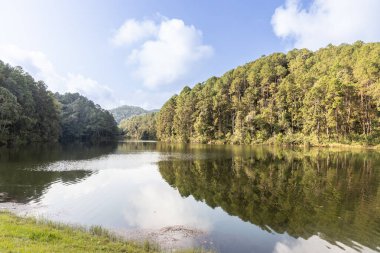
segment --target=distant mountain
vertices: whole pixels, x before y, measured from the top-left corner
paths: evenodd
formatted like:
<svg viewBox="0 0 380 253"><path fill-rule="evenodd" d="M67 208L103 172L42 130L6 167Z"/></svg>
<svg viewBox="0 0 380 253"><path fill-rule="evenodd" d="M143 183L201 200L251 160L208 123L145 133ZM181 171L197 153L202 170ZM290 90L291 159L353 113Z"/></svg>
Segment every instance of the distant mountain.
<svg viewBox="0 0 380 253"><path fill-rule="evenodd" d="M136 106L122 105L124 106L122 106L109 110L114 117L116 122L119 124L123 119L127 119L137 115L141 115L153 112L155 112L160 111L156 109L154 110L146 110L140 107Z"/></svg>

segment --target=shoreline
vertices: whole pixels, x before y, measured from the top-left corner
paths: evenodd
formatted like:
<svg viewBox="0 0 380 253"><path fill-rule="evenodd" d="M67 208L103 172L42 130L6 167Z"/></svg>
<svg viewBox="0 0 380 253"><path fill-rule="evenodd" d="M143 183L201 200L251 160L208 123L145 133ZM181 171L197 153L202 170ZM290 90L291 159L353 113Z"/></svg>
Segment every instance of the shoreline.
<svg viewBox="0 0 380 253"><path fill-rule="evenodd" d="M39 223L39 222L62 226L70 229L88 232L94 227L109 237L115 238L122 243L136 245L140 247L148 245L155 251L140 251L143 252L172 252L173 250L180 253L183 252L211 252L203 249L208 245L202 245L208 240L205 232L201 230L181 225L168 226L166 227L155 229L115 229L105 228L97 225L87 226L62 222L47 217L38 212L38 207L29 206L28 204L24 204L11 202L0 202L0 216L3 214L7 214L25 220L33 220ZM194 241L198 242L201 248L194 248ZM0 243L0 250L1 248L1 241Z"/></svg>
<svg viewBox="0 0 380 253"><path fill-rule="evenodd" d="M154 143L179 144L192 144L207 145L230 146L253 147L267 146L268 147L288 147L293 148L291 147L306 148L331 148L358 149L369 150L380 151L380 144L374 145L353 144L333 143L307 144L309 145L303 144L295 144L273 143L269 143L265 142L261 143L243 144L232 143L228 143L213 141L207 143L195 142L190 141L190 142L169 141L153 140L130 140L128 141L120 141L121 143L126 142L132 142L141 143L145 142Z"/></svg>

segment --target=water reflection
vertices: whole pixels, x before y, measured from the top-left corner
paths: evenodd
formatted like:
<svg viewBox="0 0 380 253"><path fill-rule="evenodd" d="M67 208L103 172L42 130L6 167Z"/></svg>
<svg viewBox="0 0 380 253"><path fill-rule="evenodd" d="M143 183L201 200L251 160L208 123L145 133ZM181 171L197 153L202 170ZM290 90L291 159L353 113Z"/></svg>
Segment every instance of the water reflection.
<svg viewBox="0 0 380 253"><path fill-rule="evenodd" d="M360 153L348 152L336 152L324 150L297 151L260 148L227 148L220 152L219 158L215 156L210 159L175 159L159 162L159 170L164 179L184 197L191 195L199 201L203 201L213 208L220 207L228 213L258 226L264 230L281 234L286 233L294 237L307 239L315 235L338 247L340 242L352 248L360 248L359 244L375 250L380 244L380 159L378 154L371 152ZM196 155L199 151L189 152Z"/></svg>
<svg viewBox="0 0 380 253"><path fill-rule="evenodd" d="M52 184L56 182L61 182L66 185L78 182L88 177L94 173L94 171L76 168L71 171L56 165L63 164L68 164L93 158L113 152L118 145L112 144L100 146L89 146L81 144L67 146L53 145L38 145L9 149L0 149L0 192L2 196L0 202L8 202L27 203L33 200L38 201Z"/></svg>
<svg viewBox="0 0 380 253"><path fill-rule="evenodd" d="M153 230L171 226L183 226L200 229L207 233L208 244L200 245L215 249L219 252L328 252L380 251L380 154L375 152L350 151L319 149L279 149L273 148L206 145L179 145L139 142L105 146L43 146L17 150L0 150L0 192L8 193L7 201L25 203L39 214L60 221L85 225L99 225L120 230ZM187 246L200 246L199 241L189 238Z"/></svg>
<svg viewBox="0 0 380 253"><path fill-rule="evenodd" d="M130 167L116 173L114 169L108 168L98 172L79 184L75 184L68 186L60 185L56 185L47 192L43 197L41 201L43 205L50 207L46 211L46 215L60 213L59 219L68 222L78 222L85 225L90 225L98 223L108 227L120 229L159 229L166 226L184 225L206 229L208 225L207 216L203 214L199 206L193 198L184 200L174 191L167 184L163 182L154 164L145 164L145 167Z"/></svg>

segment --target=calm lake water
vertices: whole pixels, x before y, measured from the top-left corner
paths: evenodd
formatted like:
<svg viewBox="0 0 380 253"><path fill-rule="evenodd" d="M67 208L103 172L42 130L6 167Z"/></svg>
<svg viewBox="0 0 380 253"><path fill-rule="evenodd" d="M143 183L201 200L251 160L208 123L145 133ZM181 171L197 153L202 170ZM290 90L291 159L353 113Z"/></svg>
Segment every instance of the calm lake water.
<svg viewBox="0 0 380 253"><path fill-rule="evenodd" d="M99 147L92 147L84 145L37 147L7 150L0 150L0 193L5 193L0 201L25 204L38 214L54 220L84 225L100 225L118 231L156 231L169 226L190 228L205 232L199 237L188 237L184 239L186 246L210 248L219 252L380 252L380 152L351 150L305 149L288 149L269 147L254 147L203 145L174 145L159 143L120 143Z"/></svg>

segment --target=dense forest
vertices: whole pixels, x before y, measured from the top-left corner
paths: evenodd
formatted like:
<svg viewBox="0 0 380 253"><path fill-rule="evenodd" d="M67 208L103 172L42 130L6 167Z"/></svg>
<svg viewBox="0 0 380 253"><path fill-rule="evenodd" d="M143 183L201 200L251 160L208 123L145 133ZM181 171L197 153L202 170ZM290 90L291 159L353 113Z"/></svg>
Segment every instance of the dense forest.
<svg viewBox="0 0 380 253"><path fill-rule="evenodd" d="M56 142L59 140L90 139L94 141L102 139L106 137L114 136L118 133L116 123L111 114L101 108L78 94L68 94L64 95L54 94L48 90L44 82L40 81L36 81L20 67L13 67L0 61L0 145L13 145L40 142Z"/></svg>
<svg viewBox="0 0 380 253"><path fill-rule="evenodd" d="M131 118L122 120L119 126L121 129L124 135L127 139L142 140L156 140L156 113L149 113L147 114L135 116Z"/></svg>
<svg viewBox="0 0 380 253"><path fill-rule="evenodd" d="M14 68L0 61L0 145L12 143L44 142L51 140L57 140L59 136L59 104L52 93L48 91L46 85L41 81L36 82L30 75L26 73L19 67Z"/></svg>
<svg viewBox="0 0 380 253"><path fill-rule="evenodd" d="M291 144L318 144L330 142L380 144L380 43L367 43L357 42L351 45L345 44L338 46L330 45L315 52L304 49L295 49L286 53L275 53L229 71L219 78L213 77L202 83L197 84L193 88L185 87L179 95L175 95L166 102L157 117L157 138L164 141L195 142L208 143L212 142L227 143L271 143L275 142Z"/></svg>
<svg viewBox="0 0 380 253"><path fill-rule="evenodd" d="M91 101L77 93L73 94L67 93L63 95L54 94L61 105L61 121L60 119L61 132L60 141L65 142L76 140L91 141L100 141L112 139L116 137L118 132L118 127L111 113L103 109L98 105L95 104Z"/></svg>

